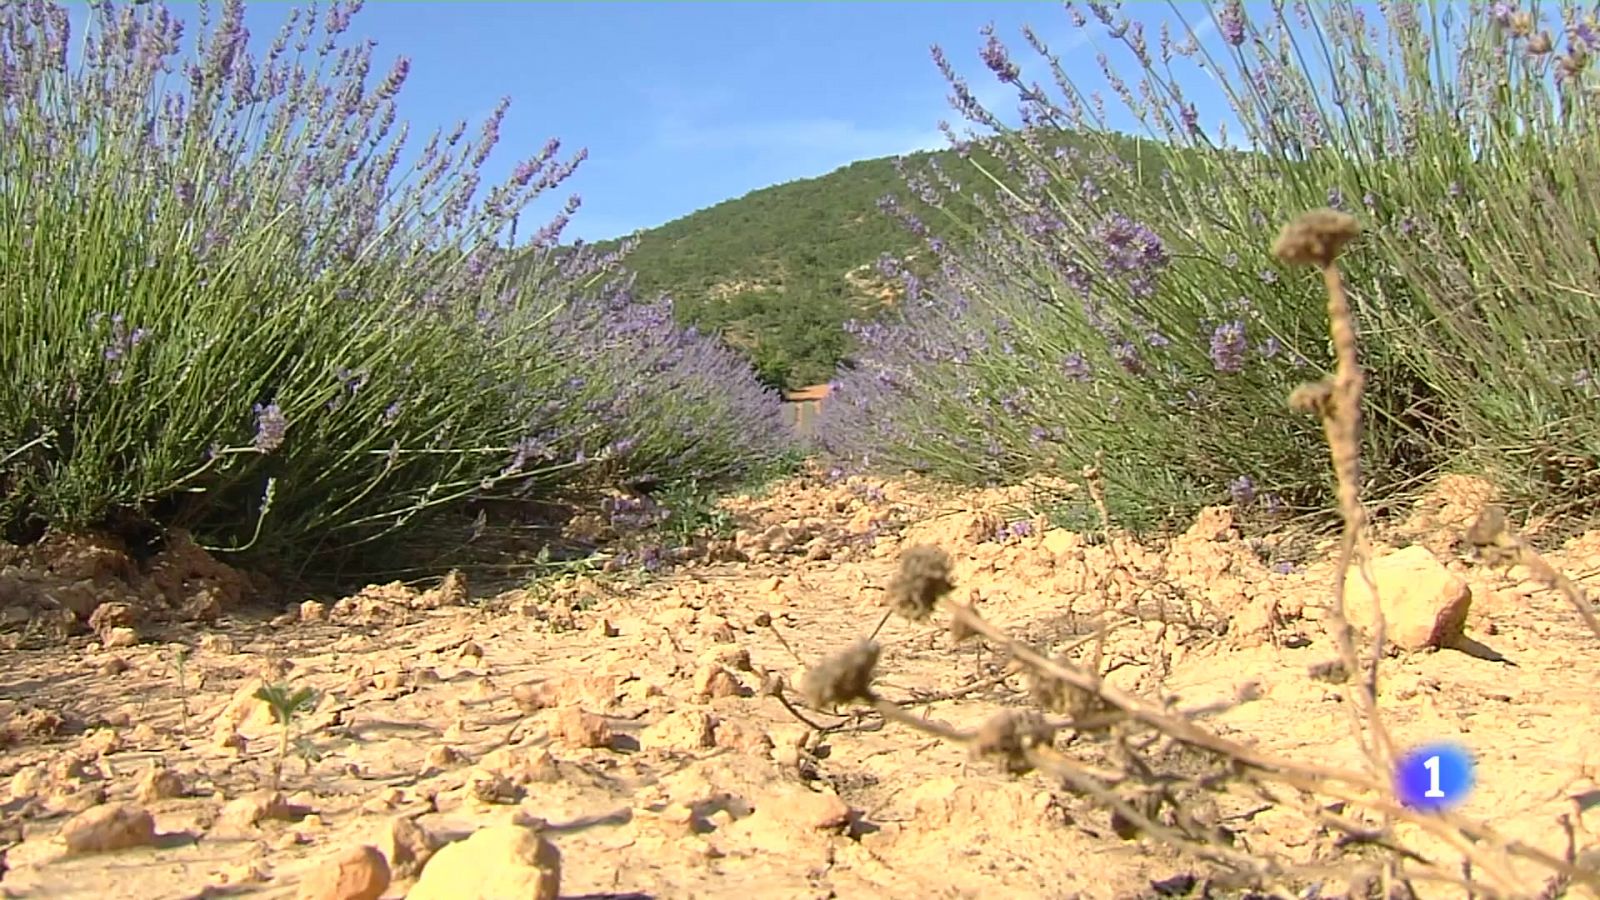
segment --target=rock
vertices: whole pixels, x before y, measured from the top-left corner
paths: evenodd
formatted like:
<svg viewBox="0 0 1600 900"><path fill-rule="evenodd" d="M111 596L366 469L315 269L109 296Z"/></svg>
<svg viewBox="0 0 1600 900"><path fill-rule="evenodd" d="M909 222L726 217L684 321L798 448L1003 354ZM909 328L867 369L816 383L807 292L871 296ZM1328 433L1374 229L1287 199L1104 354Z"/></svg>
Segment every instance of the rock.
<svg viewBox="0 0 1600 900"><path fill-rule="evenodd" d="M248 681L236 690L217 715L214 725L214 734L219 741L227 735L239 733L248 738L277 732L278 726L269 705L255 696L256 692L267 684L264 680L259 678Z"/></svg>
<svg viewBox="0 0 1600 900"><path fill-rule="evenodd" d="M199 638L198 647L201 651L221 655L231 655L237 652L236 642L229 635L210 633L206 633Z"/></svg>
<svg viewBox="0 0 1600 900"><path fill-rule="evenodd" d="M1228 636L1230 645L1244 648L1255 647L1274 640L1278 630L1285 625L1277 597L1270 595L1261 595L1255 601L1243 605L1228 617Z"/></svg>
<svg viewBox="0 0 1600 900"><path fill-rule="evenodd" d="M153 844L156 836L154 819L149 812L133 804L120 803L91 808L78 814L64 824L59 834L69 854L82 854L114 851Z"/></svg>
<svg viewBox="0 0 1600 900"><path fill-rule="evenodd" d="M45 800L45 806L53 812L71 815L87 811L101 806L107 802L108 796L104 785L95 784L87 786L68 786L54 792Z"/></svg>
<svg viewBox="0 0 1600 900"><path fill-rule="evenodd" d="M388 888L391 878L390 867L384 855L375 847L362 845L349 848L322 864L302 880L297 897L301 900L377 900Z"/></svg>
<svg viewBox="0 0 1600 900"><path fill-rule="evenodd" d="M515 746L498 749L483 757L479 762L479 766L504 776L516 784L551 783L560 779L560 773L554 758L546 748L538 747Z"/></svg>
<svg viewBox="0 0 1600 900"><path fill-rule="evenodd" d="M18 800L22 800L34 797L45 790L48 780L45 770L41 766L35 765L21 767L11 777L9 786L11 797Z"/></svg>
<svg viewBox="0 0 1600 900"><path fill-rule="evenodd" d="M701 654L698 661L703 665L716 664L732 670L750 672L753 668L749 652L746 648L735 645L719 645L709 649Z"/></svg>
<svg viewBox="0 0 1600 900"><path fill-rule="evenodd" d="M179 605L179 614L182 619L195 622L214 623L221 615L224 609L223 593L217 588L208 586L197 589Z"/></svg>
<svg viewBox="0 0 1600 900"><path fill-rule="evenodd" d="M425 758L425 767L430 770L441 771L449 768L461 762L462 758L460 753L449 745L439 744L431 747Z"/></svg>
<svg viewBox="0 0 1600 900"><path fill-rule="evenodd" d="M1415 545L1379 558L1371 564L1385 623L1386 640L1406 651L1448 646L1461 637L1471 603L1471 588L1462 578L1446 569L1426 547ZM1352 565L1346 580L1346 616L1354 628L1369 630L1375 621L1373 596L1357 565Z"/></svg>
<svg viewBox="0 0 1600 900"><path fill-rule="evenodd" d="M227 803L220 814L219 822L239 828L250 828L265 820L274 819L290 819L295 817L297 809L289 804L282 793L268 790L259 790L241 796Z"/></svg>
<svg viewBox="0 0 1600 900"><path fill-rule="evenodd" d="M836 794L813 791L802 787L786 786L774 790L757 801L756 810L795 827L806 830L832 831L841 829L850 823L853 813L851 807Z"/></svg>
<svg viewBox="0 0 1600 900"><path fill-rule="evenodd" d="M681 709L664 717L641 732L640 743L642 749L696 750L708 749L714 746L716 719L702 709Z"/></svg>
<svg viewBox="0 0 1600 900"><path fill-rule="evenodd" d="M1059 528L1054 528L1042 533L1039 548L1042 554L1053 560L1067 553L1072 549L1081 547L1083 543L1081 536L1074 532Z"/></svg>
<svg viewBox="0 0 1600 900"><path fill-rule="evenodd" d="M835 794L814 792L802 787L786 786L766 792L756 800L754 813L735 822L728 830L730 838L744 842L758 852L783 854L787 857L826 858L829 852L824 849L831 838L848 828L855 813Z"/></svg>
<svg viewBox="0 0 1600 900"><path fill-rule="evenodd" d="M12 744L53 739L68 724L62 715L54 710L29 705L19 707L12 712L0 730L0 746Z"/></svg>
<svg viewBox="0 0 1600 900"><path fill-rule="evenodd" d="M1006 524L1004 519L999 513L989 510L967 512L957 518L958 532L962 540L969 544L980 544L992 540L997 531Z"/></svg>
<svg viewBox="0 0 1600 900"><path fill-rule="evenodd" d="M414 602L415 607L421 609L432 609L465 605L468 598L468 586L466 576L459 570L452 569L438 586L422 593Z"/></svg>
<svg viewBox="0 0 1600 900"><path fill-rule="evenodd" d="M88 757L100 757L116 753L125 748L125 742L119 733L113 728L98 728L86 735L79 743L77 750L79 754Z"/></svg>
<svg viewBox="0 0 1600 900"><path fill-rule="evenodd" d="M107 630L118 627L131 627L137 624L142 617L142 611L132 603L111 601L100 603L88 618L89 629L103 635Z"/></svg>
<svg viewBox="0 0 1600 900"><path fill-rule="evenodd" d="M729 720L717 724L714 730L715 745L758 756L764 756L771 752L774 745L770 735L753 725L741 723L735 720Z"/></svg>
<svg viewBox="0 0 1600 900"><path fill-rule="evenodd" d="M114 579L126 582L132 581L137 576L137 565L133 562L126 545L121 539L102 533L76 533L65 531L50 531L30 549L35 562L42 565L49 573L65 580L103 580Z"/></svg>
<svg viewBox="0 0 1600 900"><path fill-rule="evenodd" d="M584 748L602 748L611 746L613 735L604 717L584 711L580 706L566 706L557 710L550 725L551 735L569 746Z"/></svg>
<svg viewBox="0 0 1600 900"><path fill-rule="evenodd" d="M409 880L417 877L442 844L439 839L410 817L396 817L390 821L384 829L376 845L387 860L391 876L395 880Z"/></svg>
<svg viewBox="0 0 1600 900"><path fill-rule="evenodd" d="M175 528L169 530L165 538L165 548L150 560L148 579L174 607L213 616L224 607L235 607L252 593L248 579L241 573L218 561L196 543L187 531ZM195 598L202 591L214 591L214 596L197 603Z"/></svg>
<svg viewBox="0 0 1600 900"><path fill-rule="evenodd" d="M314 600L306 600L299 605L299 620L303 622L319 622L326 621L328 617L327 604Z"/></svg>
<svg viewBox="0 0 1600 900"><path fill-rule="evenodd" d="M694 692L701 700L716 698L737 697L742 695L743 689L738 680L722 666L714 664L708 664L697 671L694 678Z"/></svg>
<svg viewBox="0 0 1600 900"><path fill-rule="evenodd" d="M159 765L154 765L147 770L140 780L136 788L136 795L142 802L150 802L182 796L186 791L186 787L181 777L172 769Z"/></svg>
<svg viewBox="0 0 1600 900"><path fill-rule="evenodd" d="M532 828L509 824L482 828L464 840L450 844L437 851L423 869L421 877L407 895L407 900L556 900L559 894L561 857L557 848Z"/></svg>
<svg viewBox="0 0 1600 900"><path fill-rule="evenodd" d="M101 634L101 645L106 649L123 648L135 646L140 642L139 633L132 627L121 626L110 628Z"/></svg>
<svg viewBox="0 0 1600 900"><path fill-rule="evenodd" d="M521 800L525 792L503 773L480 767L469 771L464 787L467 796L483 804L513 804Z"/></svg>
<svg viewBox="0 0 1600 900"><path fill-rule="evenodd" d="M615 704L621 680L617 675L592 675L588 676L570 676L514 686L511 691L513 699L523 713L532 714L541 710L571 705L582 705L607 709Z"/></svg>
<svg viewBox="0 0 1600 900"><path fill-rule="evenodd" d="M1186 542L1215 542L1228 540L1237 536L1234 527L1234 518L1232 508L1217 506L1204 508L1198 513L1194 522L1180 539Z"/></svg>
<svg viewBox="0 0 1600 900"><path fill-rule="evenodd" d="M49 780L56 783L69 782L83 782L100 780L104 776L91 758L75 753L63 753L53 757L48 767Z"/></svg>
<svg viewBox="0 0 1600 900"><path fill-rule="evenodd" d="M270 870L264 860L258 859L250 859L226 867L217 874L216 879L221 885L242 885L266 883L270 878Z"/></svg>

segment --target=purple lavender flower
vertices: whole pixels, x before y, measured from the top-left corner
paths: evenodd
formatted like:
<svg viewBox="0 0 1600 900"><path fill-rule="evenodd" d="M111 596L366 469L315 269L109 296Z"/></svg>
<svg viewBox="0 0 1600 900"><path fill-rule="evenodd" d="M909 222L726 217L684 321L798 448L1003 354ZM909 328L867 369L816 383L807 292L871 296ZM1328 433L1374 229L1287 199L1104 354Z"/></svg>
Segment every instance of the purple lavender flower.
<svg viewBox="0 0 1600 900"><path fill-rule="evenodd" d="M1198 134L1200 131L1198 111L1193 103L1186 103L1181 105L1180 112L1180 120L1186 132L1192 134Z"/></svg>
<svg viewBox="0 0 1600 900"><path fill-rule="evenodd" d="M1218 12L1218 29L1224 40L1231 46L1238 47L1244 43L1246 32L1246 24L1241 0L1227 0Z"/></svg>
<svg viewBox="0 0 1600 900"><path fill-rule="evenodd" d="M1241 475L1229 483L1228 488L1233 505L1242 507L1250 504L1256 499L1256 488L1253 479L1248 475Z"/></svg>
<svg viewBox="0 0 1600 900"><path fill-rule="evenodd" d="M1136 222L1118 212L1104 220L1095 228L1095 235L1104 245L1106 266L1114 271L1128 273L1162 269L1167 265L1168 257L1164 243L1156 233L1146 225Z"/></svg>
<svg viewBox="0 0 1600 900"><path fill-rule="evenodd" d="M522 472L529 460L549 461L558 458L557 452L543 441L536 437L530 436L521 439L513 448L513 454L509 463L501 472L502 477Z"/></svg>
<svg viewBox="0 0 1600 900"><path fill-rule="evenodd" d="M1248 347L1244 323L1236 319L1219 325L1213 330L1210 340L1210 357L1216 371L1224 373L1237 373L1243 370L1244 355Z"/></svg>
<svg viewBox="0 0 1600 900"><path fill-rule="evenodd" d="M258 403L253 406L256 419L256 432L253 442L254 447L263 454L269 454L281 447L284 441L288 423L278 404L273 402L264 406Z"/></svg>
<svg viewBox="0 0 1600 900"><path fill-rule="evenodd" d="M1091 380L1092 375L1090 365L1081 351L1071 351L1063 360L1061 366L1063 374L1070 380L1082 382Z"/></svg>
<svg viewBox="0 0 1600 900"><path fill-rule="evenodd" d="M1120 367L1130 374L1141 375L1145 371L1143 362L1138 353L1137 347L1129 341L1123 340L1113 341L1111 348L1112 355Z"/></svg>
<svg viewBox="0 0 1600 900"><path fill-rule="evenodd" d="M1004 83L1016 83L1020 77L1020 70L1010 59L1007 49L994 33L992 26L987 26L982 30L987 37L985 45L980 52L980 56L987 67Z"/></svg>

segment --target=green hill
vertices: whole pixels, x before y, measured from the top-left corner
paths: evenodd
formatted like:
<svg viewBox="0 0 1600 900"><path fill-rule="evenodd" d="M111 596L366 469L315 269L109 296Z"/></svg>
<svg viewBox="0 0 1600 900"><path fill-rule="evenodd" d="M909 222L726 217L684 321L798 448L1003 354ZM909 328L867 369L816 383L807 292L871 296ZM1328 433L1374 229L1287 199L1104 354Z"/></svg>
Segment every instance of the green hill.
<svg viewBox="0 0 1600 900"><path fill-rule="evenodd" d="M899 285L880 276L874 264L884 252L901 259L917 251L919 240L878 206L879 198L892 193L906 201L907 191L891 157L857 162L823 176L759 189L641 233L626 265L638 276L636 294L642 298L671 294L678 320L721 335L732 345L749 355L764 380L788 389L828 380L849 345L843 322L873 316L899 297ZM610 250L621 241L607 241L599 247Z"/></svg>
<svg viewBox="0 0 1600 900"><path fill-rule="evenodd" d="M849 320L875 316L892 307L902 294L901 283L882 277L875 265L883 254L910 261L914 270L924 269L930 256L920 240L879 206L880 198L891 194L935 227L942 214L928 209L913 197L891 156L857 162L822 176L763 188L642 232L626 264L637 276L636 295L643 299L670 294L679 321L719 335L749 356L763 380L788 390L829 380L852 344L842 325ZM924 171L931 160L970 189L984 180L970 162L949 150L913 154L903 158L908 171ZM974 150L992 172L1002 168L991 156ZM601 250L615 249L622 239L598 243ZM1063 144L1080 140L1066 133Z"/></svg>

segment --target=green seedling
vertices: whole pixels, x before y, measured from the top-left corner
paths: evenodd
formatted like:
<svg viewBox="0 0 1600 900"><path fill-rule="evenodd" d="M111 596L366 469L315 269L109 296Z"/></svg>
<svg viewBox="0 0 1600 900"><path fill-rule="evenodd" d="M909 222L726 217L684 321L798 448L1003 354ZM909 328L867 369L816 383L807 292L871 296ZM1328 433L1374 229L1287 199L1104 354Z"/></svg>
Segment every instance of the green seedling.
<svg viewBox="0 0 1600 900"><path fill-rule="evenodd" d="M290 744L290 727L298 713L314 708L320 698L319 692L305 686L292 691L286 683L261 686L253 696L266 703L280 729L278 750L274 764L273 777L273 789L277 790L280 784L284 762L287 757Z"/></svg>
<svg viewBox="0 0 1600 900"><path fill-rule="evenodd" d="M192 652L189 647L183 646L176 651L174 659L175 672L179 692L180 712L182 733L186 740L189 735L189 713L187 701L188 695L186 684L186 665Z"/></svg>

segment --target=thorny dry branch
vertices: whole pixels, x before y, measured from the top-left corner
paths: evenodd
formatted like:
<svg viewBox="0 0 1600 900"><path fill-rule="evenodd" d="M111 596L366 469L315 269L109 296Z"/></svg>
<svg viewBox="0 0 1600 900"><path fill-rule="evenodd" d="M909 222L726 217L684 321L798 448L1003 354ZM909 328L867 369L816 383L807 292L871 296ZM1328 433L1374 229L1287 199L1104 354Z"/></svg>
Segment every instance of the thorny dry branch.
<svg viewBox="0 0 1600 900"><path fill-rule="evenodd" d="M1344 607L1347 572L1354 561L1375 598L1378 592L1370 569L1360 494L1360 401L1364 377L1358 364L1355 326L1336 261L1340 250L1360 231L1352 216L1320 209L1301 216L1282 231L1272 250L1284 262L1317 266L1323 274L1336 364L1333 376L1295 389L1290 406L1319 416L1331 454L1343 527L1329 623L1352 699L1352 731L1369 765L1365 772L1282 758L1227 739L1197 723L1220 708L1182 711L1134 695L1106 682L1098 668L1098 646L1093 665L1077 665L1064 653L1051 658L987 621L969 605L953 601L949 556L936 546L909 547L888 592L890 611L918 623L940 608L951 616L950 631L956 642L979 637L1010 659L1001 676L1027 670L1035 703L1065 719L1019 709L1002 710L971 732L919 717L873 691L880 651L874 635L808 669L798 688L814 710L862 703L888 720L966 746L974 757L996 759L1013 775L1040 770L1112 811L1112 828L1125 837L1146 836L1222 866L1229 874L1210 883L1282 890L1293 880L1343 879L1353 896L1364 896L1374 880L1389 897L1419 881L1449 884L1486 897L1556 896L1557 888L1578 882L1600 891L1600 873L1547 853L1454 813L1414 811L1398 803L1390 783L1394 751L1376 700L1376 669L1383 650L1384 626L1378 609L1370 657L1363 666ZM1378 864L1347 856L1300 865L1263 851L1242 850L1186 809L1196 796L1232 792L1276 806L1297 803L1312 826L1340 835L1335 849L1376 848ZM1600 626L1581 591L1505 526L1504 513L1490 507L1467 534L1489 561L1519 561L1566 596L1598 638ZM1395 825L1403 822L1443 842L1458 854L1458 861L1431 858L1401 841ZM1514 858L1533 862L1552 873L1546 887L1531 890L1510 866ZM1105 757L1100 764L1065 753L1057 744L1063 734ZM1095 487L1098 466L1083 472L1109 533L1110 521ZM1183 774L1174 760L1206 761L1202 774ZM1242 691L1238 704L1255 699ZM772 691L803 719L778 690Z"/></svg>

